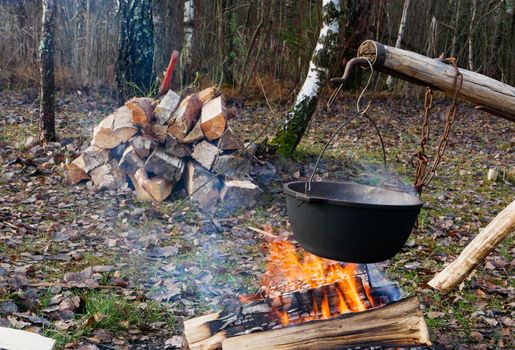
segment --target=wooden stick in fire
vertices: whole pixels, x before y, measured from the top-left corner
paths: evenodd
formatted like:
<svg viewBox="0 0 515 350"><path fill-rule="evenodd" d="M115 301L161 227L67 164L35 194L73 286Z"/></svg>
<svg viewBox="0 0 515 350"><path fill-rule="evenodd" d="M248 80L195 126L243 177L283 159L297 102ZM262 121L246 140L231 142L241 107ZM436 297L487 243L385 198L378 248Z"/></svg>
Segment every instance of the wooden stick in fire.
<svg viewBox="0 0 515 350"><path fill-rule="evenodd" d="M465 248L456 260L450 264L433 278L428 284L432 287L441 291L447 291L453 289L461 283L486 257L489 253L493 250L507 237L515 231L515 200L509 205L490 222L488 226L481 231Z"/></svg>

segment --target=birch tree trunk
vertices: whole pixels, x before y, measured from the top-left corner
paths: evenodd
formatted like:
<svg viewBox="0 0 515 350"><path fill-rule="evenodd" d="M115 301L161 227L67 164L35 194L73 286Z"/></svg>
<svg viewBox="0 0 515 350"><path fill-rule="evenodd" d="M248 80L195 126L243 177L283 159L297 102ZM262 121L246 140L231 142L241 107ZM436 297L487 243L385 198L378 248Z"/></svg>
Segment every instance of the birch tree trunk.
<svg viewBox="0 0 515 350"><path fill-rule="evenodd" d="M43 0L42 33L39 49L40 59L40 141L55 141L57 137L55 129L55 90L54 67L54 34L56 5L55 0Z"/></svg>
<svg viewBox="0 0 515 350"><path fill-rule="evenodd" d="M192 54L193 37L194 27L194 0L184 0L184 16L183 20L184 30L184 34L182 54L182 67L183 71L182 78L182 86L185 87L189 84L191 75L191 68L193 55Z"/></svg>
<svg viewBox="0 0 515 350"><path fill-rule="evenodd" d="M153 35L152 0L120 0L120 19L121 23L119 43L119 55L116 64L116 78L118 87L119 101L121 104L130 97L135 96L141 96L149 93L152 85L153 75L154 42Z"/></svg>
<svg viewBox="0 0 515 350"><path fill-rule="evenodd" d="M403 39L406 26L407 22L408 12L410 4L410 0L405 0L404 2L402 14L398 32L397 40L396 41L395 48L400 48ZM393 83L393 78L390 76L388 76L386 83L389 90L392 87Z"/></svg>
<svg viewBox="0 0 515 350"><path fill-rule="evenodd" d="M469 70L473 71L474 69L474 54L473 37L475 26L475 21L477 6L477 0L472 0L472 13L469 25L468 49L468 62Z"/></svg>
<svg viewBox="0 0 515 350"><path fill-rule="evenodd" d="M274 138L271 142L271 146L276 149L281 153L287 155L291 155L299 143L316 108L321 90L328 77L330 67L333 62L336 50L336 45L340 28L339 19L341 12L340 0L322 0L322 13L323 23L316 46L313 52L306 79L301 89L298 94L294 104L287 114L284 122L277 132Z"/></svg>

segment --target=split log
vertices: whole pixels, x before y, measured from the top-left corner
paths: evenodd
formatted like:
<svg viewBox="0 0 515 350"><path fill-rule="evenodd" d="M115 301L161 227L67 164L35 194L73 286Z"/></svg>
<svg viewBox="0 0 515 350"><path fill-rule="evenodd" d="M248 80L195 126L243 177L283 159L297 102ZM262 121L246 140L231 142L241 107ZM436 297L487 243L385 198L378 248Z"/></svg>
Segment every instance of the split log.
<svg viewBox="0 0 515 350"><path fill-rule="evenodd" d="M251 209L255 207L262 193L262 190L250 180L226 180L220 193L221 203L224 208L231 211L243 208Z"/></svg>
<svg viewBox="0 0 515 350"><path fill-rule="evenodd" d="M168 125L152 124L149 131L146 132L147 135L161 142L165 142L168 132ZM145 133L145 130L142 131Z"/></svg>
<svg viewBox="0 0 515 350"><path fill-rule="evenodd" d="M219 93L219 91L215 86L204 89L197 94L200 101L204 104L215 98Z"/></svg>
<svg viewBox="0 0 515 350"><path fill-rule="evenodd" d="M152 138L146 135L140 135L131 139L130 142L134 148L134 149L138 155L142 158L146 158L150 155L151 149L152 151L153 142Z"/></svg>
<svg viewBox="0 0 515 350"><path fill-rule="evenodd" d="M167 124L178 105L180 101L180 96L173 91L169 90L156 107L154 111L154 115L157 123L162 124L162 125Z"/></svg>
<svg viewBox="0 0 515 350"><path fill-rule="evenodd" d="M197 122L193 128L183 140L180 140L184 143L191 143L202 140L205 136L201 128L200 122Z"/></svg>
<svg viewBox="0 0 515 350"><path fill-rule="evenodd" d="M120 170L116 161L112 160L111 161L96 168L91 171L90 174L92 180L95 186L100 190L104 189L113 190L127 188L128 185L125 173Z"/></svg>
<svg viewBox="0 0 515 350"><path fill-rule="evenodd" d="M139 169L144 167L144 162L141 158L137 153L134 147L131 145L126 148L120 160L118 165L120 169L124 172L128 174L135 173Z"/></svg>
<svg viewBox="0 0 515 350"><path fill-rule="evenodd" d="M216 158L221 152L217 147L206 141L202 141L201 143L196 144L193 148L192 158L198 161L202 166L208 170L211 170Z"/></svg>
<svg viewBox="0 0 515 350"><path fill-rule="evenodd" d="M166 138L165 146L164 147L164 151L168 154L181 158L189 156L192 154L192 149L191 145L180 142L176 137L170 134L168 134Z"/></svg>
<svg viewBox="0 0 515 350"><path fill-rule="evenodd" d="M132 111L132 120L133 124L143 127L147 127L152 121L153 117L153 113L155 106L155 102L153 99L142 97L136 97L126 102L125 106Z"/></svg>
<svg viewBox="0 0 515 350"><path fill-rule="evenodd" d="M216 174L224 175L226 179L237 180L241 180L245 179L248 175L250 171L251 167L251 162L249 158L236 154L229 154L227 155L219 155L216 159L213 166L213 172Z"/></svg>
<svg viewBox="0 0 515 350"><path fill-rule="evenodd" d="M137 194L138 199L143 200L149 200L161 203L171 194L173 186L172 182L160 177L156 177L149 178L145 170L143 169L138 169L131 178L135 187Z"/></svg>
<svg viewBox="0 0 515 350"><path fill-rule="evenodd" d="M186 136L193 128L197 122L201 108L202 108L202 103L196 94L192 94L185 98L174 113L169 126L168 132L173 135L180 140L184 139Z"/></svg>
<svg viewBox="0 0 515 350"><path fill-rule="evenodd" d="M198 203L201 208L206 209L211 208L217 204L219 197L219 189L220 183L218 178L211 179L214 175L195 161L191 160L186 164L185 181L186 189L192 200Z"/></svg>
<svg viewBox="0 0 515 350"><path fill-rule="evenodd" d="M82 160L84 163L84 168L83 166L84 171L88 173L92 170L108 162L110 158L110 150L101 148L94 146L90 146L85 150L83 151L82 156Z"/></svg>
<svg viewBox="0 0 515 350"><path fill-rule="evenodd" d="M80 156L73 160L70 164L66 172L66 180L68 184L74 185L84 180L89 180L90 178L85 170L85 165L83 157Z"/></svg>
<svg viewBox="0 0 515 350"><path fill-rule="evenodd" d="M362 43L358 51L358 57L368 58L374 65L375 69L387 74L412 82L439 90L452 97L455 91L454 80L456 72L453 66L445 63L438 59L434 59L409 51L384 45L374 41L368 40ZM461 99L468 101L478 106L479 108L512 121L515 121L515 88L491 78L465 69L459 68L460 72L463 76L463 84L458 94Z"/></svg>
<svg viewBox="0 0 515 350"><path fill-rule="evenodd" d="M483 262L487 255L493 250L507 237L515 231L515 200L509 205L490 222L465 248L456 260L451 263L442 271L435 276L428 284L435 289L442 291L447 291L453 289L461 283L479 264Z"/></svg>
<svg viewBox="0 0 515 350"><path fill-rule="evenodd" d="M179 180L182 176L184 169L184 163L182 159L170 155L164 152L163 148L156 148L152 153L147 159L145 163L145 169L150 172L156 175L164 178L170 181L174 182Z"/></svg>
<svg viewBox="0 0 515 350"><path fill-rule="evenodd" d="M130 110L125 107L121 107L104 119L94 128L93 137L91 144L98 147L110 149L116 147L121 143L126 142L137 133L137 128L131 123L132 115Z"/></svg>
<svg viewBox="0 0 515 350"><path fill-rule="evenodd" d="M226 128L226 116L227 114L224 102L222 96L220 96L208 102L202 107L201 120L201 124L202 130L207 139L211 141L219 139L223 134Z"/></svg>
<svg viewBox="0 0 515 350"><path fill-rule="evenodd" d="M243 150L244 148L244 144L239 137L236 136L230 127L227 127L226 131L223 134L220 138L218 142L218 148L224 151L229 150Z"/></svg>
<svg viewBox="0 0 515 350"><path fill-rule="evenodd" d="M263 350L270 349L339 349L343 347L362 346L386 346L390 347L405 346L431 346L428 331L416 298L412 297L377 308L355 313L348 313L326 320L313 321L293 326L231 337L225 329L208 338L204 336L212 334L207 324L219 318L220 314L207 315L202 318L185 321L185 334L191 350L222 349L226 350L257 349Z"/></svg>

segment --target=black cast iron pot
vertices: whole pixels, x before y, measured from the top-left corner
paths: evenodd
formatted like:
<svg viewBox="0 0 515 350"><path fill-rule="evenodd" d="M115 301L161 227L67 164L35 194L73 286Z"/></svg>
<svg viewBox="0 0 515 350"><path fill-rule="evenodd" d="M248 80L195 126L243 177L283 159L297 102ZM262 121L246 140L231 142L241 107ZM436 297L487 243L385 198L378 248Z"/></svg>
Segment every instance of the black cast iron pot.
<svg viewBox="0 0 515 350"><path fill-rule="evenodd" d="M288 183L284 185L287 201L287 209L291 226L296 239L302 247L316 255L330 259L348 262L365 263L371 263L383 261L392 257L401 250L408 238L414 226L422 204L420 200L415 194L384 188L345 182L312 182L309 193L305 194L306 182L300 181Z"/></svg>

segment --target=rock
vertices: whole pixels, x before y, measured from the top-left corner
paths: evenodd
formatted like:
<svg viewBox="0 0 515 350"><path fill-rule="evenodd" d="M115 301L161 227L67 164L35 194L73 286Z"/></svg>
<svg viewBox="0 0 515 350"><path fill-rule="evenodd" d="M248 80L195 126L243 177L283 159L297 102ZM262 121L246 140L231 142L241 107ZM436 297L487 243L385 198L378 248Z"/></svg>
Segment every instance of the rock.
<svg viewBox="0 0 515 350"><path fill-rule="evenodd" d="M173 337L165 341L165 349L182 349L184 345L184 338L181 336L173 336Z"/></svg>
<svg viewBox="0 0 515 350"><path fill-rule="evenodd" d="M250 209L255 207L262 193L262 190L250 180L226 180L223 185L220 195L222 206L226 209L231 211L242 208Z"/></svg>
<svg viewBox="0 0 515 350"><path fill-rule="evenodd" d="M494 168L490 168L489 170L488 168L487 179L489 181L493 181L494 183L497 179L499 175L499 171L498 170Z"/></svg>
<svg viewBox="0 0 515 350"><path fill-rule="evenodd" d="M211 208L218 203L219 195L219 191L220 181L217 177L213 179L213 174L207 170L205 168L195 161L191 160L186 164L185 181L186 189L189 195L192 195L191 199L198 203L200 207L204 209ZM203 187L198 192L194 193L201 186ZM206 183L211 179L210 183Z"/></svg>

